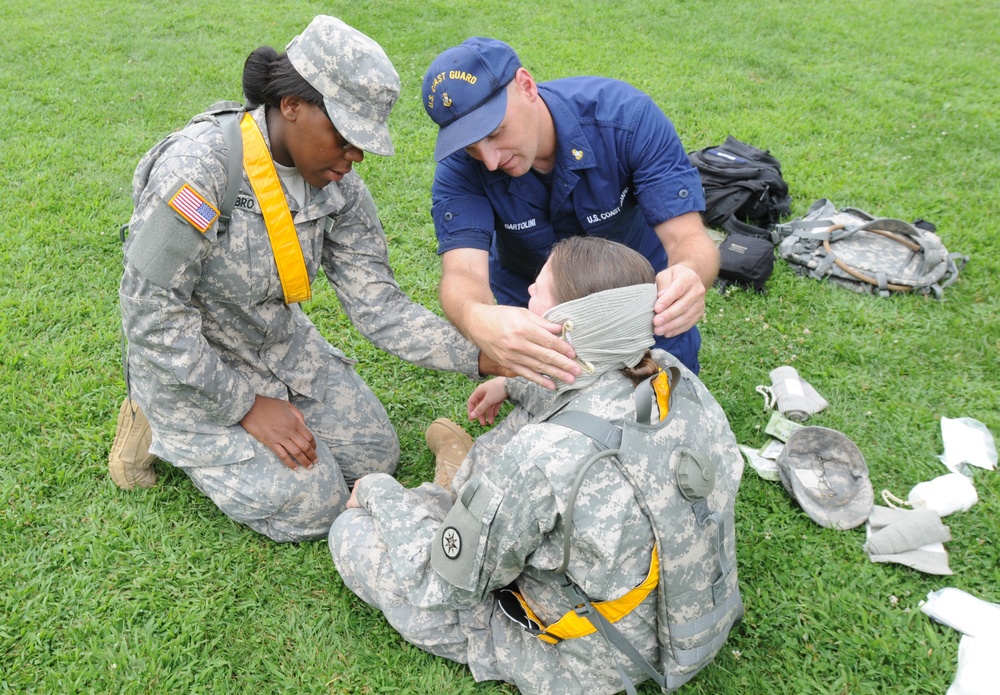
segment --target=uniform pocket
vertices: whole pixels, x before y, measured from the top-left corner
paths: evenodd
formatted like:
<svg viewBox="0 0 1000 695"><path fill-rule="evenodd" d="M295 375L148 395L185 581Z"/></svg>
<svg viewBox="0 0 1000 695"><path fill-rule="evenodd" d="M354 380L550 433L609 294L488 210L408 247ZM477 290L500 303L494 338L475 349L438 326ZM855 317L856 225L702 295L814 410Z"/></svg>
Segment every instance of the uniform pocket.
<svg viewBox="0 0 1000 695"><path fill-rule="evenodd" d="M431 552L431 566L448 582L461 589L472 592L477 589L482 571L490 528L504 494L494 485L484 478L478 477L472 479L462 490L452 509L436 532Z"/></svg>

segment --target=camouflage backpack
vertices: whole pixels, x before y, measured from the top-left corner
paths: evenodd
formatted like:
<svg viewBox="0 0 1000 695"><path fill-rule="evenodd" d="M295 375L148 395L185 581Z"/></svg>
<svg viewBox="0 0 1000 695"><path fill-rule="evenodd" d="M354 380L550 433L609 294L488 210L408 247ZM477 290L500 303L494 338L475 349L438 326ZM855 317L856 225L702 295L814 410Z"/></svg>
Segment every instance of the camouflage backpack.
<svg viewBox="0 0 1000 695"><path fill-rule="evenodd" d="M656 611L659 657L657 666L650 664L604 616L592 607L589 597L564 574L569 561L568 535L564 555L561 584L578 614L589 619L606 639L624 653L666 692L672 692L690 680L715 657L744 612L738 584L735 542L734 505L744 463L724 412L705 386L672 356L657 350L653 354L670 379L669 403L660 403L667 416L661 421L651 408L658 395L651 384L656 377L642 382L635 392L636 414L618 425L583 411L562 411L547 421L585 433L603 449L581 465L564 518L564 528L571 529L576 494L592 463L609 456L632 486L635 498L652 525L659 564ZM636 692L630 679L619 666L619 672L628 693Z"/></svg>
<svg viewBox="0 0 1000 695"><path fill-rule="evenodd" d="M812 205L804 216L787 223L774 225L771 229L776 241L780 241L778 248L779 256L792 264L796 272L818 279L828 278L833 282L861 292L888 296L893 292L916 292L942 298L944 289L955 281L968 258L960 254L948 252L931 224L921 220L912 223L890 218L877 218L857 208L846 207L839 210L828 200L820 199Z"/></svg>
<svg viewBox="0 0 1000 695"><path fill-rule="evenodd" d="M239 121L246 108L240 103L233 101L217 101L203 113L192 119L189 124L210 118L217 120L221 128L229 155L227 161L227 186L225 198L221 201L218 219L219 234L224 233L229 224L241 186L243 169L242 152L243 145ZM137 168L146 168L145 175L148 177L149 170L158 153L168 147L176 136L175 132L162 139L143 156ZM119 227L119 238L123 245L126 241L129 229L129 221Z"/></svg>

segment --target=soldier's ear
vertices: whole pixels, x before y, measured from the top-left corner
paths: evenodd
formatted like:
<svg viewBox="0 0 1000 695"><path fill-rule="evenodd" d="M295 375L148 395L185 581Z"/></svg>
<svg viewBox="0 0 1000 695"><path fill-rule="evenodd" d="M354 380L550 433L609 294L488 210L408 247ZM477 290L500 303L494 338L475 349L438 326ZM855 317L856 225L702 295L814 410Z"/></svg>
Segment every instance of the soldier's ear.
<svg viewBox="0 0 1000 695"><path fill-rule="evenodd" d="M280 108L282 115L287 121L292 122L296 121L299 116L301 110L304 106L306 102L301 97L292 95L282 97L280 104Z"/></svg>

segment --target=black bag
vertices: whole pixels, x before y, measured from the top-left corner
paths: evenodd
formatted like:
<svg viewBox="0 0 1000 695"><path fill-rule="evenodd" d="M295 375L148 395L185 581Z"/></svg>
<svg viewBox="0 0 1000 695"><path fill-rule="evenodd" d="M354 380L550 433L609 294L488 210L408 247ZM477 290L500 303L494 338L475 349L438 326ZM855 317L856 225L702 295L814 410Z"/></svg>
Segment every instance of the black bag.
<svg viewBox="0 0 1000 695"><path fill-rule="evenodd" d="M759 150L729 135L724 144L688 153L689 159L698 170L701 177L706 199L706 210L703 216L706 225L723 229L727 232L771 238L767 228L791 213L789 187L782 177L779 161L768 152Z"/></svg>
<svg viewBox="0 0 1000 695"><path fill-rule="evenodd" d="M774 265L774 247L768 239L738 234L729 234L719 247L720 259L720 268L716 285L722 293L728 284L734 284L762 293L766 282L772 273Z"/></svg>

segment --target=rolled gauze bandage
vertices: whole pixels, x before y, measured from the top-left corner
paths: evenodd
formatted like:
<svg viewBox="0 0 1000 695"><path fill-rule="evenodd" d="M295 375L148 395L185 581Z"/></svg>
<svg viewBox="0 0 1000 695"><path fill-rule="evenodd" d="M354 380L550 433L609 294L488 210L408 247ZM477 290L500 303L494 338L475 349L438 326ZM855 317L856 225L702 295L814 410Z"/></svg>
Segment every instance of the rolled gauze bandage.
<svg viewBox="0 0 1000 695"><path fill-rule="evenodd" d="M950 540L950 529L942 524L939 516L930 509L905 510L875 506L868 520L868 538L863 547L873 562L889 562L901 564L929 574L952 575L943 542Z"/></svg>
<svg viewBox="0 0 1000 695"><path fill-rule="evenodd" d="M949 528L943 525L939 516L931 510L907 510L889 509L875 506L869 520L869 525L871 532L864 547L869 554L886 555L913 550L928 544L951 540Z"/></svg>
<svg viewBox="0 0 1000 695"><path fill-rule="evenodd" d="M978 501L977 492L971 480L961 473L950 473L936 478L930 481L920 483L913 487L908 496L908 501L914 509L929 509L934 511L941 517L960 511L966 511Z"/></svg>
<svg viewBox="0 0 1000 695"><path fill-rule="evenodd" d="M828 403L812 386L802 379L794 368L789 366L782 366L771 371L772 388L779 412L789 419L798 422L805 422L811 415L821 411L828 407Z"/></svg>

